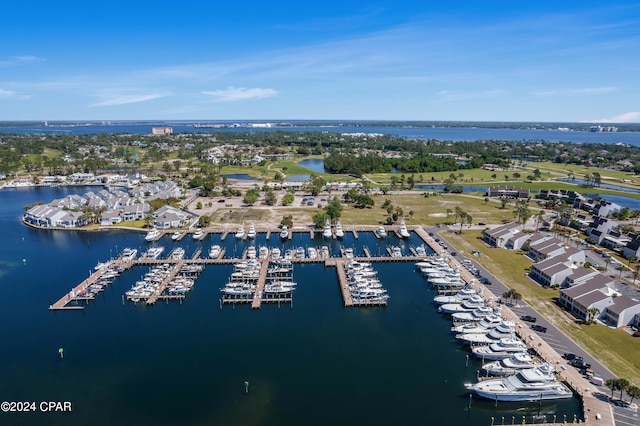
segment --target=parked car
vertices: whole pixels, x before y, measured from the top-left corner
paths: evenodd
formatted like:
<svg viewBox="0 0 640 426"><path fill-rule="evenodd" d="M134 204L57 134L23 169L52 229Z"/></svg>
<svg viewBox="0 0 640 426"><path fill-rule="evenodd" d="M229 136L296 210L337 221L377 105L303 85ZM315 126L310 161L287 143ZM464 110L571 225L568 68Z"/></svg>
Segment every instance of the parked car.
<svg viewBox="0 0 640 426"><path fill-rule="evenodd" d="M548 328L537 324L532 324L531 327L534 331L540 332L542 333L546 333L547 329Z"/></svg>
<svg viewBox="0 0 640 426"><path fill-rule="evenodd" d="M480 283L487 285L491 285L492 284L490 280L487 277L481 276L479 278Z"/></svg>
<svg viewBox="0 0 640 426"><path fill-rule="evenodd" d="M591 368L591 364L587 363L580 357L575 358L569 362L569 364L579 369L587 369Z"/></svg>
<svg viewBox="0 0 640 426"><path fill-rule="evenodd" d="M570 361L578 357L576 354L572 353L564 353L562 356L565 360Z"/></svg>
<svg viewBox="0 0 640 426"><path fill-rule="evenodd" d="M533 316L529 315L524 315L520 317L521 320L534 323L537 321L537 318Z"/></svg>

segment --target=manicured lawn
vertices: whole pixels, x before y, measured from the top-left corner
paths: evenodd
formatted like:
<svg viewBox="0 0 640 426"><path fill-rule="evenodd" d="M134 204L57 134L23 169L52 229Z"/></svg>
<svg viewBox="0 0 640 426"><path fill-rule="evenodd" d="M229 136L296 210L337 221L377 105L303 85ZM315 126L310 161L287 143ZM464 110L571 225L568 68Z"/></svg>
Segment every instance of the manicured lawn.
<svg viewBox="0 0 640 426"><path fill-rule="evenodd" d="M525 272L531 266L532 262L522 254L503 249L491 248L480 240L481 231L466 231L461 235L450 233L440 233L457 251L467 254L472 250L477 250L481 253L480 257L474 259L509 287L514 289L521 293L525 301L556 326L589 351L617 376L626 378L640 385L640 350L640 339L631 337L622 330L616 330L600 325L579 325L562 309L554 302L560 293L556 290L541 287L525 276Z"/></svg>

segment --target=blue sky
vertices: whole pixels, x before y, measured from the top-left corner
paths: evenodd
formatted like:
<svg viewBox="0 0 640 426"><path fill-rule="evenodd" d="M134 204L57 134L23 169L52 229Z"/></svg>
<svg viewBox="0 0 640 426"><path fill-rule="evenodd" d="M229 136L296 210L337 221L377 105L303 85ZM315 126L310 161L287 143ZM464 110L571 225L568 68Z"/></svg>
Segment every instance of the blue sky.
<svg viewBox="0 0 640 426"><path fill-rule="evenodd" d="M0 120L287 119L547 121L640 122L640 6L637 2L553 1L524 2L472 1L427 2L423 1L324 1L320 2L188 1L26 1L4 2L0 22Z"/></svg>

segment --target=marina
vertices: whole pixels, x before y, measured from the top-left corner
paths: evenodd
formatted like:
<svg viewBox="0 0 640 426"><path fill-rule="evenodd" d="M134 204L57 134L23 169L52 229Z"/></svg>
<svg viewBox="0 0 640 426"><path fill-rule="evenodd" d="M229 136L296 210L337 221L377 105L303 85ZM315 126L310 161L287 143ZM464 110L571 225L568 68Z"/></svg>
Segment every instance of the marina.
<svg viewBox="0 0 640 426"><path fill-rule="evenodd" d="M125 422L165 424L193 424L206 417L216 424L248 424L247 417L263 412L269 424L308 424L308 401L327 409L314 409L317 424L338 424L350 415L362 423L423 423L426 408L433 424L490 425L490 417L498 415L534 423L534 417L553 414L570 418L581 412L578 400L518 406L473 398L470 410L463 383L474 380L481 361L473 357L465 369L465 352L451 339L450 320L440 321L429 296L454 290L426 286L425 278L415 271L415 263L424 260L408 255L424 242L417 227L403 243L391 233L383 240L374 236L375 227L358 227L358 241L347 227L343 241L325 240L317 231L311 241L308 230L300 230L283 242L273 230L270 239L259 229L254 242L221 239L225 231L209 232L202 242L187 238L174 242L168 232L156 242L145 242L144 234L128 233L38 232L19 228L5 236L16 253L6 253L6 258L26 259L6 274L2 282L21 282L1 289L5 317L16 319L39 338L23 340L1 355L7 395L18 394L23 386L36 391L35 397L46 398L38 389L55 386L58 397L74 401L74 411L65 424L114 424L125 420L117 413L96 408L91 401L120 398L120 406L128 412ZM262 309L251 312L251 303L228 303L220 310L221 291L251 245L255 246L258 258L261 246L270 247L269 258L304 248L305 258L292 258L296 287L293 304L261 302ZM126 300L126 293L150 270L163 264L176 265L178 259L167 259L177 247L183 248L182 263L204 266L185 298L158 299L154 305ZM335 264L348 262L345 249L350 249L356 261L371 263L378 279L391 296L386 307L345 307ZM97 263L116 261L126 246L137 250L136 263L123 271L90 300L79 300L68 305L84 306L82 315L43 309L89 277ZM366 406L386 406L385 410L365 411L355 389L369 389ZM397 260L384 254L387 244L400 246L403 256ZM212 245L219 245L221 254L214 263L207 255ZM185 409L201 397L208 401L194 412ZM165 248L157 258L141 255L160 246ZM25 372L19 365L37 363L40 367ZM29 254L46 250L53 255L32 258ZM165 368L180 359L189 359L178 368ZM317 248L316 259L308 257L309 247ZM250 393L244 394L243 381L251 382ZM36 199L55 197L28 192ZM219 368L232 359L235 368ZM386 368L380 369L380 359L390 360ZM377 369L375 375L362 375L362 371ZM149 401L138 398L143 394L153 399L152 409ZM87 383L100 382L87 393ZM17 208L31 201L21 198ZM434 251L443 251L437 244L430 244ZM64 362L57 354L64 347ZM341 385L346 381L356 385L348 387ZM417 406L406 402L422 400ZM365 246L372 258L365 257ZM82 336L101 336L92 340Z"/></svg>
<svg viewBox="0 0 640 426"><path fill-rule="evenodd" d="M165 293L166 288L181 270L186 266L225 265L234 265L248 258L254 260L261 270L251 281L255 288L251 293L251 298L236 294L224 294L220 303L251 303L252 309L260 309L262 302L293 303L290 295L278 297L263 297L263 293L270 261L268 256L256 259L255 248L250 256L252 245L244 251L241 258L224 258L225 250L214 244L208 252L207 257L200 257L203 251L199 247L190 259L183 259L184 251L175 249L164 259L157 258L164 249L149 250L158 255L144 255L139 258L131 257L120 257L104 264L104 268L95 271L90 277L83 281L49 307L50 310L81 310L85 307L76 303L94 299L85 297L87 289L96 283L100 283L106 271L119 270L120 272L138 266L165 266L169 271L164 280L147 293L126 295L127 299L137 302L143 301L150 306L158 300L181 299L185 297L185 293L170 295ZM360 258L348 254L348 250L342 250L342 257L336 258L315 254L311 257L292 257L291 264L308 263L320 263L327 267L335 267L345 307L360 306L386 306L386 300L373 297L353 297L345 271L346 267L354 262L411 262L424 257L415 256L415 250L409 255L404 256L374 257L370 255L369 249L364 247L365 256ZM316 253L315 249L311 248L311 253Z"/></svg>

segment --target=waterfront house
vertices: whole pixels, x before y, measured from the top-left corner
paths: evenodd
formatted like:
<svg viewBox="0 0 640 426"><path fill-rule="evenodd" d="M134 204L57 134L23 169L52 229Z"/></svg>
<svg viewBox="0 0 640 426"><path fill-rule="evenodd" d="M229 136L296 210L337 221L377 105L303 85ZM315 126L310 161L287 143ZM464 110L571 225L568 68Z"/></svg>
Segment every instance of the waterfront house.
<svg viewBox="0 0 640 426"><path fill-rule="evenodd" d="M564 286L569 287L580 284L585 282L600 273L592 268L576 267L571 274L565 278Z"/></svg>
<svg viewBox="0 0 640 426"><path fill-rule="evenodd" d="M598 274L581 283L568 288L562 289L558 299L558 303L574 315L581 310L588 301L583 298L579 307L576 302L576 299L596 291L606 296L611 296L616 293L612 289L614 285L614 280L607 276L599 272ZM598 295L592 299L600 300L601 296ZM604 310L605 304L600 311Z"/></svg>
<svg viewBox="0 0 640 426"><path fill-rule="evenodd" d="M626 245L623 250L623 256L628 259L634 257L640 258L640 234L633 237Z"/></svg>
<svg viewBox="0 0 640 426"><path fill-rule="evenodd" d="M565 249L560 253L541 261L533 264L530 269L529 276L534 280L543 286L550 286L557 285L562 286L566 285L565 281L569 276L573 275L576 270L585 263L585 253L581 250L573 247Z"/></svg>
<svg viewBox="0 0 640 426"><path fill-rule="evenodd" d="M565 252L565 248L561 240L554 237L549 238L540 238L530 242L527 254L528 257L535 261L539 261L554 257Z"/></svg>
<svg viewBox="0 0 640 426"><path fill-rule="evenodd" d="M599 290L573 298L573 305L571 313L576 317L584 320L588 320L590 315L589 310L596 309L599 313L595 317L599 319L603 311L614 303L612 295L604 293Z"/></svg>
<svg viewBox="0 0 640 426"><path fill-rule="evenodd" d="M640 314L640 302L627 296L618 296L613 299L613 304L605 308L601 316L602 321L616 328L632 324L635 315Z"/></svg>
<svg viewBox="0 0 640 426"><path fill-rule="evenodd" d="M163 206L156 211L152 215L154 219L153 225L157 228L162 229L166 229L176 227L180 227L186 224L191 216L187 213L179 209L169 206Z"/></svg>
<svg viewBox="0 0 640 426"><path fill-rule="evenodd" d="M107 225L113 225L122 222L121 211L112 209L109 209L101 213L100 225L106 226Z"/></svg>
<svg viewBox="0 0 640 426"><path fill-rule="evenodd" d="M145 218L149 213L152 207L147 203L135 203L124 207L123 211L122 220L127 221L140 220Z"/></svg>
<svg viewBox="0 0 640 426"><path fill-rule="evenodd" d="M526 199L530 197L530 190L528 189L517 188L512 186L496 186L494 187L490 187L487 192L487 196L492 197L507 198L522 199Z"/></svg>
<svg viewBox="0 0 640 426"><path fill-rule="evenodd" d="M587 234L588 240L595 244L600 244L611 230L617 228L619 224L617 222L601 217L597 217L587 228Z"/></svg>
<svg viewBox="0 0 640 426"><path fill-rule="evenodd" d="M518 228L522 225L512 222L497 227L492 229L487 229L483 231L483 237L484 241L490 245L495 247L499 247L503 248L506 242L513 238L515 234L522 231Z"/></svg>

